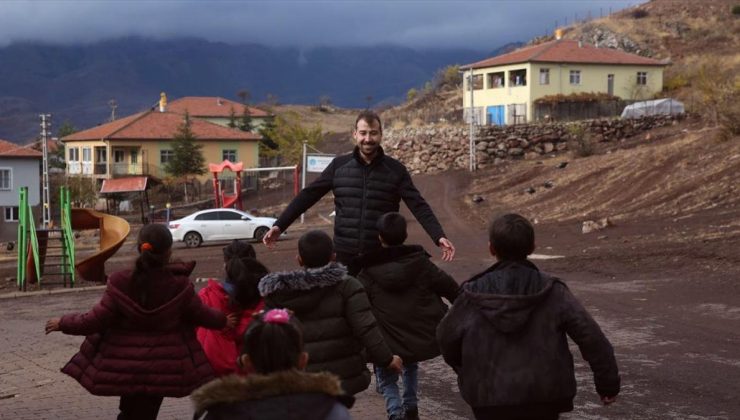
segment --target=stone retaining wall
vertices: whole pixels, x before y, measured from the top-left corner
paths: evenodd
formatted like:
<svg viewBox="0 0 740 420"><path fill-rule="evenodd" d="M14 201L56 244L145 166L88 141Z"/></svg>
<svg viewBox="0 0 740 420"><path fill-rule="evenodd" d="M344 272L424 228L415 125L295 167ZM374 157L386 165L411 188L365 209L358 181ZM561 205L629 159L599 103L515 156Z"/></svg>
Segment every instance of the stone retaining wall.
<svg viewBox="0 0 740 420"><path fill-rule="evenodd" d="M545 155L561 153L572 147L576 139L572 132L581 126L590 142L611 142L630 137L647 130L672 124L674 120L682 116L645 116L637 119L607 119L591 120L568 123L548 123L507 126L484 126L478 128L475 138L476 159L479 169L511 159L537 159ZM422 128L387 129L384 133L384 147L387 153L405 163L411 173L431 173L453 169L467 169L469 165L469 134L467 125L444 125L432 124Z"/></svg>

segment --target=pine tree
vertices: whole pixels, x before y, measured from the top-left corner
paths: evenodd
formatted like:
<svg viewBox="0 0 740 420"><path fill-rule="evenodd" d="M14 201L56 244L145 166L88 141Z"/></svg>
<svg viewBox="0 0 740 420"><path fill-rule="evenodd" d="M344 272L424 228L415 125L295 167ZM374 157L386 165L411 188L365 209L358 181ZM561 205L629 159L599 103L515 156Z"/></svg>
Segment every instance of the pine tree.
<svg viewBox="0 0 740 420"><path fill-rule="evenodd" d="M201 175L206 173L205 160L202 151L203 146L195 143L197 139L191 129L191 122L187 112L183 123L178 127L178 131L173 138L172 143L173 156L165 165L164 170L173 177L178 178L184 178L184 182L185 200L188 201L187 190L188 176Z"/></svg>
<svg viewBox="0 0 740 420"><path fill-rule="evenodd" d="M250 132L253 130L252 119L247 105L244 105L243 112L242 116L239 123L239 129L245 132Z"/></svg>
<svg viewBox="0 0 740 420"><path fill-rule="evenodd" d="M234 111L233 105L230 109L229 121L228 126L231 128L236 128L237 126L235 110Z"/></svg>

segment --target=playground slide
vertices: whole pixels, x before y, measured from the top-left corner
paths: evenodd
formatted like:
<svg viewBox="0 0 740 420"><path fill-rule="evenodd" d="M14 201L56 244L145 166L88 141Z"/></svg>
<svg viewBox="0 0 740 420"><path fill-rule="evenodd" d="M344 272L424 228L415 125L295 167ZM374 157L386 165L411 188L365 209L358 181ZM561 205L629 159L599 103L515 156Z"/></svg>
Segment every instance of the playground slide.
<svg viewBox="0 0 740 420"><path fill-rule="evenodd" d="M99 229L100 240L99 249L97 252L80 261L75 264L78 273L84 280L104 283L106 280L105 268L104 264L123 244L130 231L130 225L125 219L115 216L88 209L71 208L71 226L73 230Z"/></svg>

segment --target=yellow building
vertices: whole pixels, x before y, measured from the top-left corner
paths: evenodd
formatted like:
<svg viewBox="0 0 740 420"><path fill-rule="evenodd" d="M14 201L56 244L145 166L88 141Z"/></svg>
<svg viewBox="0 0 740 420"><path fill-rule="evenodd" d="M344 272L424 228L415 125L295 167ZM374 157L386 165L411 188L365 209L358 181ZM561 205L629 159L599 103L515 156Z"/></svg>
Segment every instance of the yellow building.
<svg viewBox="0 0 740 420"><path fill-rule="evenodd" d="M664 63L656 60L608 48L601 48L574 40L557 39L546 43L527 47L508 53L463 66L466 81L463 85L463 105L466 122L473 114L475 123L500 125L530 122L534 120L534 101L548 95L567 95L584 92L608 94L626 100L640 100L649 99L662 90ZM472 71L472 91L470 75Z"/></svg>
<svg viewBox="0 0 740 420"><path fill-rule="evenodd" d="M164 166L173 155L172 140L178 129L184 123L184 113L169 110L165 100L158 109L136 114L61 138L65 146L66 175L76 175L87 176L98 180L137 175L148 175L160 178L166 176ZM196 143L203 146L202 150L206 163L220 163L226 159L235 162L243 162L245 168L258 167L260 135L252 132L245 132L197 118L190 118L191 129L196 139ZM212 176L207 173L199 178L203 182Z"/></svg>

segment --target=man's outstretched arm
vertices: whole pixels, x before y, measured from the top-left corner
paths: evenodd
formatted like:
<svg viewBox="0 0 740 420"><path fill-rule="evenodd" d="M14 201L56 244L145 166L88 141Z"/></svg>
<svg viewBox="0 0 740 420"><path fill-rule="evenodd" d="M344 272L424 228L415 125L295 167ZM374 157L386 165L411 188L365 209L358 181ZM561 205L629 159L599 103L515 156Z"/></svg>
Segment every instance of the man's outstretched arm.
<svg viewBox="0 0 740 420"><path fill-rule="evenodd" d="M272 248L282 232L283 232L303 213L311 207L332 189L335 164L336 158L327 167L316 180L305 188L292 200L288 206L282 213L271 229L267 232L263 238L263 242L268 248Z"/></svg>

